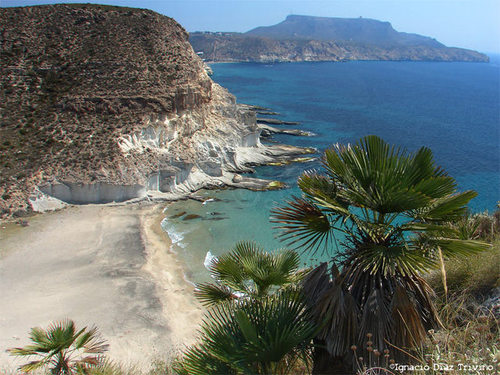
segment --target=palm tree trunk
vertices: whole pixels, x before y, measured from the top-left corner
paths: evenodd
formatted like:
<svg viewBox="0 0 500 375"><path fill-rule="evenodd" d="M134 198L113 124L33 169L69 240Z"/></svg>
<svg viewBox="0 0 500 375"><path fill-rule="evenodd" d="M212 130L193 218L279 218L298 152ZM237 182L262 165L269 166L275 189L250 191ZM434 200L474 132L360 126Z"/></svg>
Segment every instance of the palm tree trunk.
<svg viewBox="0 0 500 375"><path fill-rule="evenodd" d="M341 356L333 357L325 348L325 341L314 339L315 348L313 354L313 362L312 375L347 375L354 374L353 368L350 362L347 358Z"/></svg>

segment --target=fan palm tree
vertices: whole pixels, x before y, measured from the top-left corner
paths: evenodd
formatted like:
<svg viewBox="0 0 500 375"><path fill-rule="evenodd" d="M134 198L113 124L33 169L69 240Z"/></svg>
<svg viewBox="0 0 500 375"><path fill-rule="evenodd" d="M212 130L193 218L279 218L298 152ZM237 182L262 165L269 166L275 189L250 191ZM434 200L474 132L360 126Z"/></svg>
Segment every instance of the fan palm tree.
<svg viewBox="0 0 500 375"><path fill-rule="evenodd" d="M25 357L38 356L40 359L35 360L19 367L20 371L30 372L47 367L49 367L52 375L84 373L86 368L99 365L100 359L100 355L106 351L108 347L100 338L95 327L89 329L86 327L77 331L73 320L64 320L64 321L52 323L47 329L36 327L31 329L30 338L33 343L22 348L14 348L8 349L11 355Z"/></svg>
<svg viewBox="0 0 500 375"><path fill-rule="evenodd" d="M354 145L335 145L325 152L323 159L324 175L314 171L305 172L297 182L304 196L294 198L285 205L274 210L271 219L282 230L280 237L290 245L301 246L312 253L321 248L331 249L341 240L330 267L325 263L314 269L303 281L304 290L310 305L315 307L315 319L323 325L316 339L313 374L348 373L345 364L352 360L351 346L382 352L391 348L393 357L403 356L403 352L395 349L408 350L422 344L428 330L440 324L432 299L432 291L421 276L422 272L438 266L441 258L483 250L488 245L472 240L461 240L450 226L444 224L462 217L466 210L466 204L477 194L473 191L457 192L455 180L434 164L431 150L424 147L413 153L391 146L376 136L367 136ZM428 234L422 242L420 234Z"/></svg>
<svg viewBox="0 0 500 375"><path fill-rule="evenodd" d="M209 266L210 273L215 282L198 284L194 294L205 306L211 306L222 303L238 300L242 298L262 298L298 281L303 273L298 272L299 264L299 256L296 252L289 250L283 250L273 253L266 252L253 242L238 242L230 252L214 259Z"/></svg>
<svg viewBox="0 0 500 375"><path fill-rule="evenodd" d="M199 343L186 351L181 361L176 364L176 370L180 375L252 374L267 375L290 374L298 357L306 361L310 352L310 343L317 330L308 310L305 305L302 295L290 289L286 289L273 294L256 299L251 298L242 300L237 304L219 304L210 309L202 325Z"/></svg>

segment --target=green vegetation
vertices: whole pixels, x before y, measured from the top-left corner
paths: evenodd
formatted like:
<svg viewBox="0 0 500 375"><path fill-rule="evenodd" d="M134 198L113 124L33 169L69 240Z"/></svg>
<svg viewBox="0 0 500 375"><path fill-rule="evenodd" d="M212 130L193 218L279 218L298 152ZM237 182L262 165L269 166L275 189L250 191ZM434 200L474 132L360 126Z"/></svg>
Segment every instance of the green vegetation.
<svg viewBox="0 0 500 375"><path fill-rule="evenodd" d="M298 273L299 263L299 257L297 253L289 250L273 253L268 253L252 242L239 242L232 251L213 260L210 266L210 273L215 283L198 284L195 293L196 297L205 305L210 307L221 303L235 301L241 299L256 299L265 297L298 281L302 275Z"/></svg>
<svg viewBox="0 0 500 375"><path fill-rule="evenodd" d="M259 299L253 298L247 299L237 304L222 304L210 309L201 327L201 336L198 344L188 349L176 367L178 373L183 375L236 374L294 374L298 364L307 363L310 352L310 343L317 329L314 323L300 293L292 290L284 290ZM305 373L303 369L297 373Z"/></svg>
<svg viewBox="0 0 500 375"><path fill-rule="evenodd" d="M268 253L252 242L239 242L230 252L213 260L209 268L214 282L198 284L195 295L208 309L200 330L199 341L171 363L158 363L149 375L235 374L361 374L373 367L389 369L393 363L429 366L427 370L410 372L414 374L494 374L500 360L500 332L498 313L481 304L500 283L500 210L491 216L468 214L466 205L476 194L471 191L457 193L455 180L434 164L431 150L423 148L412 154L390 145L371 135L350 146L336 145L325 153L323 163L326 173L306 172L298 179L303 195L274 210L272 220L282 231L281 237L290 244L314 253L323 248L330 250L337 244L337 255L310 270L299 270L299 255L291 250ZM106 345L94 338L96 329L75 333L74 324L70 321L53 325L46 331L35 328L30 336L36 345L10 350L13 355L40 355L43 359L20 367L25 371L49 366L52 374L128 375L141 373L106 361L100 356L75 356L78 350L89 353L102 353ZM471 366L489 366L481 369L460 370L459 363ZM455 364L454 370L444 368Z"/></svg>
<svg viewBox="0 0 500 375"><path fill-rule="evenodd" d="M486 297L495 288L500 286L500 242L496 242L491 249L472 257L452 259L448 260L445 264L448 296L449 295L453 298L465 295L471 298L471 302L478 302ZM440 297L444 297L445 293L440 273L434 272L426 278Z"/></svg>
<svg viewBox="0 0 500 375"><path fill-rule="evenodd" d="M32 328L30 338L33 343L23 348L13 348L8 350L12 355L26 357L31 357L33 356L41 358L30 362L20 367L20 371L31 372L40 369L49 368L51 375L86 373L87 370L100 364L100 359L99 355L105 352L108 346L100 339L96 328L83 328L77 332L74 322L70 320L63 321L52 323L47 329L37 328Z"/></svg>
<svg viewBox="0 0 500 375"><path fill-rule="evenodd" d="M445 223L459 219L466 211L466 204L477 194L471 191L457 193L455 180L434 164L432 152L424 147L413 154L389 145L375 135L361 139L356 145L337 145L325 152L323 165L327 173L305 172L297 182L304 195L273 211L273 220L283 230L282 238L290 244L300 245L313 252L322 246L331 247L337 233L344 234L344 239L329 271L325 262L318 266L304 280L303 287L310 306L315 307L315 320L322 323L322 329L315 341L313 374L348 373L355 361L351 347L367 347L380 353L391 349L393 358L401 362L411 361L411 352L424 345L428 330L441 325L432 297L433 291L420 274L438 267L443 256L447 258L457 255L465 255L487 249L488 245L479 241L459 239L456 231Z"/></svg>
<svg viewBox="0 0 500 375"><path fill-rule="evenodd" d="M201 336L198 344L188 349L181 360L177 363L177 371L182 374L293 374L297 366L308 364L311 340L317 330L301 293L294 287L300 279L298 253L288 250L268 254L254 243L242 242L237 244L232 251L213 260L209 270L216 283L198 284L195 296L204 304L210 308L201 328ZM303 368L298 373L305 372Z"/></svg>
<svg viewBox="0 0 500 375"><path fill-rule="evenodd" d="M488 296L492 289L500 287L500 210L497 210L493 215L481 214L477 214L473 215L468 213L459 220L451 224L458 232L461 238L466 239L478 239L492 244L491 249L480 253L472 257L451 259L447 260L445 265L446 279L446 285L441 282L441 275L436 272L431 273L426 277L440 298L446 299L446 293L453 299L466 296L471 303L478 302Z"/></svg>
<svg viewBox="0 0 500 375"><path fill-rule="evenodd" d="M500 371L500 324L498 306L496 311L483 303L500 284L500 209L492 215L482 214L471 215L467 214L452 225L459 230L460 235L465 238L479 239L492 244L492 248L470 257L450 259L444 262L446 283L443 283L442 275L435 271L425 276L430 285L437 293L436 304L439 310L443 327L436 331L431 331L426 344L418 354L420 363L427 364L432 368L424 374L441 374L442 372L433 370L435 363L455 364L455 369L445 372L450 375L469 374L492 374ZM477 370L463 371L458 368L458 363L490 367Z"/></svg>

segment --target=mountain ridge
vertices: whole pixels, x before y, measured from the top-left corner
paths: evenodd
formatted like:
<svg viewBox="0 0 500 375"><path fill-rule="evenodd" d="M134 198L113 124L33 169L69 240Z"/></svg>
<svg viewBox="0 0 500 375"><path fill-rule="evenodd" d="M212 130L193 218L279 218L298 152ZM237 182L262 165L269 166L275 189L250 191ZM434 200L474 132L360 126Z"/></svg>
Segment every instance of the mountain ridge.
<svg viewBox="0 0 500 375"><path fill-rule="evenodd" d="M285 20L275 25L257 27L244 33L220 32L200 32L190 33L190 41L195 51L201 53L206 61L279 62L312 61L383 60L442 61L457 61L486 62L490 59L485 55L475 51L445 46L433 38L421 35L396 31L390 23L366 18L341 18L289 15Z"/></svg>
<svg viewBox="0 0 500 375"><path fill-rule="evenodd" d="M245 35L263 36L275 39L302 39L326 41L347 41L379 45L426 45L434 47L441 47L445 46L432 38L416 34L398 32L392 27L391 23L367 18L353 18L323 17L296 15L289 15L285 20L278 24L270 26L263 26L255 28L245 33Z"/></svg>

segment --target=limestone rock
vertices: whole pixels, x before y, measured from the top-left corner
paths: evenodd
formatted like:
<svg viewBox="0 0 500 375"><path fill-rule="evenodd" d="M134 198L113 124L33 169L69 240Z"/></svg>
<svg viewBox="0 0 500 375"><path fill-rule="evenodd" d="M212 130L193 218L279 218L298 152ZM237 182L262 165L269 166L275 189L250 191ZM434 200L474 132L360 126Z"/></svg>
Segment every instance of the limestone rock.
<svg viewBox="0 0 500 375"><path fill-rule="evenodd" d="M0 217L22 216L33 210L45 210L63 207L62 201L73 204L114 202L132 199L163 199L164 193L174 197L186 196L202 187L218 187L231 182L232 173L249 170L248 165L271 162L275 157L295 157L306 150L261 145L254 111L237 104L235 97L209 79L205 65L195 53L188 41L188 34L175 20L149 10L89 4L62 4L15 8L2 8L0 15L0 211Z"/></svg>

